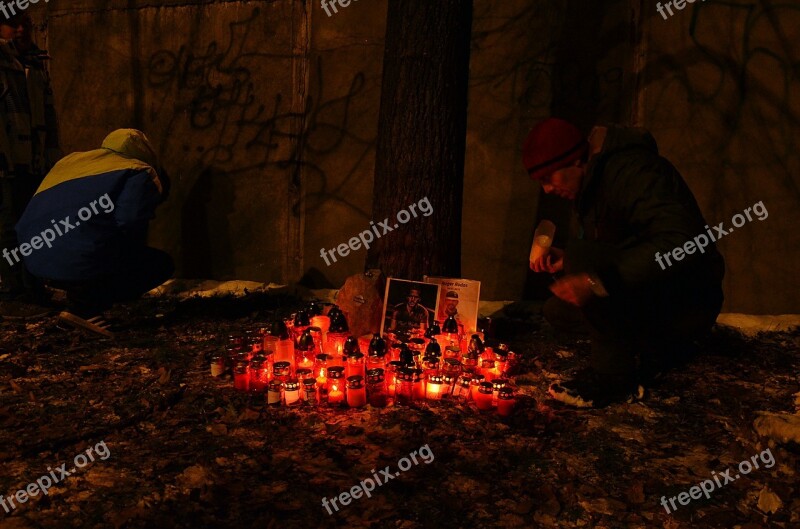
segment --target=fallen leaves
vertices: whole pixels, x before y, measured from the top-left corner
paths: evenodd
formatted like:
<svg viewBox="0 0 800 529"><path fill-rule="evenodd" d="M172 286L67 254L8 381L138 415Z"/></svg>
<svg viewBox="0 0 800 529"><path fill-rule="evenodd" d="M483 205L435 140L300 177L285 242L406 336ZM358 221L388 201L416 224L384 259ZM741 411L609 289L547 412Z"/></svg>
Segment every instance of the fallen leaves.
<svg viewBox="0 0 800 529"><path fill-rule="evenodd" d="M777 512L782 507L783 503L778 495L771 491L770 491L768 487L764 487L759 493L758 500L758 508L763 512L770 514Z"/></svg>

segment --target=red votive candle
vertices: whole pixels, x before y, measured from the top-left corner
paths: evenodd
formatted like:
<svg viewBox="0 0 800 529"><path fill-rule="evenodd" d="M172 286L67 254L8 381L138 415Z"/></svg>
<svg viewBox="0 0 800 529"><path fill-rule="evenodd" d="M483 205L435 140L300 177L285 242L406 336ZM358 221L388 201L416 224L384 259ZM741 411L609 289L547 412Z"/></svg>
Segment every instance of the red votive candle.
<svg viewBox="0 0 800 529"><path fill-rule="evenodd" d="M447 398L451 396L458 377L455 375L447 373L443 373L442 376L443 383L442 392L442 397Z"/></svg>
<svg viewBox="0 0 800 529"><path fill-rule="evenodd" d="M361 375L349 376L347 381L347 402L349 407L354 408L360 408L365 406L367 401L366 389L364 385L364 379Z"/></svg>
<svg viewBox="0 0 800 529"><path fill-rule="evenodd" d="M266 354L275 353L277 349L277 345L280 340L277 336L267 334L263 338L263 350Z"/></svg>
<svg viewBox="0 0 800 529"><path fill-rule="evenodd" d="M442 395L443 387L443 379L441 375L437 374L432 374L428 376L426 388L426 396L428 400L440 400Z"/></svg>
<svg viewBox="0 0 800 529"><path fill-rule="evenodd" d="M396 398L399 388L399 375L404 367L401 361L391 361L388 365L387 370L385 375L388 395L391 400Z"/></svg>
<svg viewBox="0 0 800 529"><path fill-rule="evenodd" d="M356 351L347 357L346 370L346 378L349 378L353 376L362 376L362 381L365 376L365 370L364 355L361 353Z"/></svg>
<svg viewBox="0 0 800 529"><path fill-rule="evenodd" d="M246 360L239 360L234 367L234 388L239 391L249 391L249 380L250 376L249 369L249 362Z"/></svg>
<svg viewBox="0 0 800 529"><path fill-rule="evenodd" d="M483 375L479 373L474 373L471 380L470 385L470 392L467 400L474 400L480 386L485 380Z"/></svg>
<svg viewBox="0 0 800 529"><path fill-rule="evenodd" d="M421 369L413 369L412 372L414 376L413 381L413 400L424 400L426 396L425 385L425 378Z"/></svg>
<svg viewBox="0 0 800 529"><path fill-rule="evenodd" d="M497 406L500 391L504 388L509 387L508 380L504 379L499 379L499 378L491 381L493 384L493 406Z"/></svg>
<svg viewBox="0 0 800 529"><path fill-rule="evenodd" d="M468 373L463 373L465 374L460 375L454 387L453 392L454 397L465 401L469 400L471 385L472 375Z"/></svg>
<svg viewBox="0 0 800 529"><path fill-rule="evenodd" d="M487 382L482 382L477 391L473 394L474 401L479 410L483 411L492 409L492 398L493 388L491 383Z"/></svg>
<svg viewBox="0 0 800 529"><path fill-rule="evenodd" d="M281 382L285 382L289 380L291 376L291 367L289 362L285 361L281 362L275 362L273 366L273 378Z"/></svg>
<svg viewBox="0 0 800 529"><path fill-rule="evenodd" d="M498 415L505 417L512 415L516 402L511 388L505 387L500 390L497 403L497 409Z"/></svg>
<svg viewBox="0 0 800 529"><path fill-rule="evenodd" d="M250 391L258 393L262 393L266 391L269 379L268 374L268 369L266 359L263 355L258 355L253 358L250 364Z"/></svg>
<svg viewBox="0 0 800 529"><path fill-rule="evenodd" d="M277 380L273 380L268 384L267 397L267 404L270 406L276 407L281 405L282 399L283 383Z"/></svg>
<svg viewBox="0 0 800 529"><path fill-rule="evenodd" d="M330 317L322 315L319 315L312 317L311 322L312 326L319 328L321 332L323 337L328 332L330 325Z"/></svg>
<svg viewBox="0 0 800 529"><path fill-rule="evenodd" d="M492 381L495 377L495 361L492 359L482 359L481 362L481 369L480 371L484 376L487 381Z"/></svg>
<svg viewBox="0 0 800 529"><path fill-rule="evenodd" d="M288 362L292 369L294 369L295 362L294 343L290 338L285 340L279 340L277 343L275 352L273 356L276 363L281 362Z"/></svg>
<svg viewBox="0 0 800 529"><path fill-rule="evenodd" d="M379 368L367 370L367 392L369 404L374 407L382 408L387 406L388 400L385 381L385 373L383 369Z"/></svg>
<svg viewBox="0 0 800 529"><path fill-rule="evenodd" d="M316 406L318 403L318 399L317 380L314 378L306 378L303 382L303 388L301 392L302 398L307 405L312 406Z"/></svg>
<svg viewBox="0 0 800 529"><path fill-rule="evenodd" d="M454 359L458 360L461 356L461 351L459 347L454 346L450 346L445 348L444 353L444 359Z"/></svg>
<svg viewBox="0 0 800 529"><path fill-rule="evenodd" d="M345 397L345 390L344 367L338 366L333 366L327 368L327 401L330 406L340 406L344 403Z"/></svg>
<svg viewBox="0 0 800 529"><path fill-rule="evenodd" d="M397 403L407 405L413 401L414 397L414 383L415 375L413 371L409 369L402 369L397 373L396 392Z"/></svg>

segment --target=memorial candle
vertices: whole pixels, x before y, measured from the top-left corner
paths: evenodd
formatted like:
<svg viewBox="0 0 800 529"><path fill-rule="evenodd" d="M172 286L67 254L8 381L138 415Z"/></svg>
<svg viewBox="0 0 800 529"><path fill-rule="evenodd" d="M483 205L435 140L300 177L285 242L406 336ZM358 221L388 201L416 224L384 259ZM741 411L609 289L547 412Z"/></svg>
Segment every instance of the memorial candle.
<svg viewBox="0 0 800 529"><path fill-rule="evenodd" d="M314 372L318 384L320 388L325 387L327 380L327 369L328 365L329 355L324 353L316 355L315 359Z"/></svg>
<svg viewBox="0 0 800 529"><path fill-rule="evenodd" d="M282 401L282 397L283 383L277 380L273 380L268 384L267 397L267 404L270 406L280 406Z"/></svg>
<svg viewBox="0 0 800 529"><path fill-rule="evenodd" d="M491 381L493 385L493 406L497 406L498 399L500 391L505 388L509 388L508 380L504 379L499 379L499 378Z"/></svg>
<svg viewBox="0 0 800 529"><path fill-rule="evenodd" d="M454 345L458 346L460 342L459 329L459 325L456 319L451 314L444 322L442 326L442 334L437 337L437 341L443 349Z"/></svg>
<svg viewBox="0 0 800 529"><path fill-rule="evenodd" d="M385 382L385 377L384 370L380 368L367 370L367 393L369 402L371 406L381 408L386 406L388 402L388 399Z"/></svg>
<svg viewBox="0 0 800 529"><path fill-rule="evenodd" d="M442 390L442 397L448 397L452 395L458 376L456 375L445 373L442 374L443 385Z"/></svg>
<svg viewBox="0 0 800 529"><path fill-rule="evenodd" d="M484 376L487 381L492 381L495 377L495 361L492 359L482 359L481 362L481 369L480 371Z"/></svg>
<svg viewBox="0 0 800 529"><path fill-rule="evenodd" d="M443 379L441 375L437 374L432 374L428 376L426 388L426 396L428 400L440 400L442 395Z"/></svg>
<svg viewBox="0 0 800 529"><path fill-rule="evenodd" d="M387 346L386 342L378 333L373 334L368 346L367 352L369 356L385 356L387 353Z"/></svg>
<svg viewBox="0 0 800 529"><path fill-rule="evenodd" d="M250 376L249 367L249 362L246 360L240 360L235 364L233 372L234 374L234 388L239 391L249 391L249 380Z"/></svg>
<svg viewBox="0 0 800 529"><path fill-rule="evenodd" d="M399 380L398 378L400 373L404 367L401 361L393 361L388 363L387 372L387 385L388 395L390 399L394 399L396 396L399 389Z"/></svg>
<svg viewBox="0 0 800 529"><path fill-rule="evenodd" d="M226 360L226 356L221 353L216 353L211 355L210 362L210 371L212 376L215 377L221 376L225 372Z"/></svg>
<svg viewBox="0 0 800 529"><path fill-rule="evenodd" d="M360 408L365 406L367 401L366 390L364 383L364 378L360 375L347 377L347 403L350 408Z"/></svg>
<svg viewBox="0 0 800 529"><path fill-rule="evenodd" d="M315 327L319 328L322 339L328 331L330 324L330 319L327 315L323 315L323 310L321 306L315 302L311 302L306 310L311 318L311 325Z"/></svg>
<svg viewBox="0 0 800 529"><path fill-rule="evenodd" d="M474 401L479 410L483 411L492 409L492 398L493 388L491 383L487 382L482 382L480 385L478 390L473 394Z"/></svg>
<svg viewBox="0 0 800 529"><path fill-rule="evenodd" d="M364 355L357 351L352 353L347 357L346 372L346 378L349 378L353 376L360 376L364 378L366 373L365 370Z"/></svg>
<svg viewBox="0 0 800 529"><path fill-rule="evenodd" d="M250 367L250 386L249 388L251 392L262 393L266 391L269 380L267 363L265 355L257 355L251 360Z"/></svg>
<svg viewBox="0 0 800 529"><path fill-rule="evenodd" d="M472 378L470 384L470 391L468 396L468 400L474 400L476 394L481 385L484 381L484 376L479 373L473 373Z"/></svg>
<svg viewBox="0 0 800 529"><path fill-rule="evenodd" d="M274 347L274 362L289 362L292 370L294 368L295 361L294 348L294 341L290 338L290 334L284 322L280 320L276 320L272 325L270 329L270 334L277 337L278 340Z"/></svg>
<svg viewBox="0 0 800 529"><path fill-rule="evenodd" d="M306 329L298 340L295 349L295 369L312 369L314 365L315 353L315 345L311 330L310 329Z"/></svg>
<svg viewBox="0 0 800 529"><path fill-rule="evenodd" d="M339 389L339 384L332 384L328 392L327 397L327 401L329 406L336 407L341 406L344 401L344 392Z"/></svg>
<svg viewBox="0 0 800 529"><path fill-rule="evenodd" d="M344 367L338 366L330 366L327 370L327 401L330 406L340 406L344 401L345 394L344 393L345 388L344 371Z"/></svg>
<svg viewBox="0 0 800 529"><path fill-rule="evenodd" d="M286 382L291 376L291 367L289 362L275 362L273 366L273 378L281 382Z"/></svg>
<svg viewBox="0 0 800 529"><path fill-rule="evenodd" d="M300 395L300 386L299 381L295 379L292 379L287 381L284 385L284 401L285 405L290 407L297 406L301 404Z"/></svg>
<svg viewBox="0 0 800 529"><path fill-rule="evenodd" d="M303 400L307 405L312 406L316 406L318 403L318 399L317 380L314 378L307 378L303 381L303 385L302 396Z"/></svg>
<svg viewBox="0 0 800 529"><path fill-rule="evenodd" d="M343 314L340 311L331 316L330 328L327 336L327 340L325 352L332 355L338 355L340 358L344 353L344 346L345 342L350 335L349 331L349 327Z"/></svg>
<svg viewBox="0 0 800 529"><path fill-rule="evenodd" d="M414 382L415 376L412 370L408 369L402 369L397 375L397 386L396 395L398 404L409 405L414 399Z"/></svg>
<svg viewBox="0 0 800 529"><path fill-rule="evenodd" d="M426 396L425 385L425 377L421 369L411 369L414 376L413 381L413 400L424 400Z"/></svg>
<svg viewBox="0 0 800 529"><path fill-rule="evenodd" d="M453 391L453 396L458 399L466 401L470 399L469 398L471 387L472 375L469 373L465 373L460 375L457 381Z"/></svg>
<svg viewBox="0 0 800 529"><path fill-rule="evenodd" d="M424 357L422 364L422 369L426 376L430 374L435 373L439 371L440 365L439 358L432 355Z"/></svg>
<svg viewBox="0 0 800 529"><path fill-rule="evenodd" d="M500 389L497 404L497 409L498 415L505 417L512 415L516 402L513 395L513 390L508 387Z"/></svg>
<svg viewBox="0 0 800 529"><path fill-rule="evenodd" d="M292 330L292 336L295 341L299 339L303 332L311 326L311 322L308 313L304 310L300 310L295 313Z"/></svg>

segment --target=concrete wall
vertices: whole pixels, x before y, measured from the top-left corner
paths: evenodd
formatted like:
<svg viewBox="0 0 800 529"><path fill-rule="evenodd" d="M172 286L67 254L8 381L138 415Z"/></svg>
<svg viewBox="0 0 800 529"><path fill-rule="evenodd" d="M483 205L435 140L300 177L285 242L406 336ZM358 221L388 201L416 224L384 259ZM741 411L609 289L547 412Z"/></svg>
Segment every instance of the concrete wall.
<svg viewBox="0 0 800 529"><path fill-rule="evenodd" d="M369 225L387 0L357 0L328 18L317 1L163 2L80 0L31 8L48 24L40 39L47 39L66 150L94 149L109 130L123 126L142 127L158 147L173 178L173 196L152 226L151 241L175 255L182 276L287 282L305 278L309 284L339 286L348 275L364 270L363 249L328 267L318 254L345 241ZM619 0L588 4L582 0L475 0L465 184L462 267L464 276L482 280L485 299L518 299L523 293L532 228L540 216L559 216L569 223L566 205L539 196L538 186L526 178L518 149L530 125L550 114L568 117L586 129L597 121L637 122L652 129L665 154L682 170L709 220L719 222L762 199L770 212L769 220L745 226L720 243L728 264L726 310L754 312L796 312L798 232L792 230L798 200L797 107L797 9L762 1L752 9L711 0L690 7L664 22L647 1Z"/></svg>
<svg viewBox="0 0 800 529"><path fill-rule="evenodd" d="M800 77L797 70L800 58L800 2L708 0L690 5L665 21L650 5L645 12L645 58L643 62L640 119L657 137L662 152L677 166L693 189L709 223L731 225L732 216L762 200L769 213L767 220L749 222L722 239L718 245L726 259L725 310L749 313L787 313L800 311L800 275L796 272L800 261L800 231L796 228L800 217Z"/></svg>
<svg viewBox="0 0 800 529"><path fill-rule="evenodd" d="M172 195L151 226L151 243L169 251L175 258L181 275L191 277L255 279L280 282L299 275L302 266L301 243L300 187L307 109L306 89L308 36L306 15L303 3L260 1L241 3L214 3L139 7L130 2L98 7L96 2L60 3L50 12L48 38L53 57L52 74L66 151L96 149L107 132L120 127L142 128L154 143L172 179Z"/></svg>

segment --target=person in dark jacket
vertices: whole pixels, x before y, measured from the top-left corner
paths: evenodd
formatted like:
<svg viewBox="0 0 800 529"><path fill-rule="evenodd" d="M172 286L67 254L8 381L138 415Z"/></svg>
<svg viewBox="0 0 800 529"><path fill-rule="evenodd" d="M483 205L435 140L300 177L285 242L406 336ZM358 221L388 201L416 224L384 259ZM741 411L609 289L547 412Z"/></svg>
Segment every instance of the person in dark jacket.
<svg viewBox="0 0 800 529"><path fill-rule="evenodd" d="M581 233L562 250L557 248L531 264L532 271L560 274L550 289L556 295L545 303L544 315L555 328L567 329L579 322L587 327L592 345L590 367L565 380L552 385L548 391L553 398L578 407L599 406L629 397L639 391L639 384L669 365L671 361L689 356L693 341L711 329L722 307L724 264L714 242L666 268L657 259L709 229L691 191L671 163L659 155L655 140L646 130L614 126L594 128L587 139L573 124L552 117L534 126L523 146L523 160L530 176L541 183L544 192L575 201Z"/></svg>
<svg viewBox="0 0 800 529"><path fill-rule="evenodd" d="M118 129L107 136L100 149L72 154L59 161L47 175L23 214L16 228L20 246L2 254L4 259L16 264L21 256L30 273L66 291L70 308L60 316L69 322L106 335L110 334L101 320L102 313L114 303L133 300L169 279L173 272L172 258L164 252L147 246L147 233L149 221L154 218L156 207L165 200L168 192L168 182L151 145L143 133L133 129Z"/></svg>

